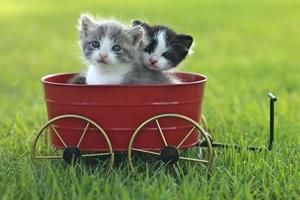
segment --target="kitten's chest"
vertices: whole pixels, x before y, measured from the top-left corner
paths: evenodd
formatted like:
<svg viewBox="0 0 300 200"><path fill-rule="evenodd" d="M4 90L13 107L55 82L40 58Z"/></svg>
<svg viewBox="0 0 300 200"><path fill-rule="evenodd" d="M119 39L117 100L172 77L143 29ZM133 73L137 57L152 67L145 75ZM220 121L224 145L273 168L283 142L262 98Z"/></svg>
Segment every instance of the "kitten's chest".
<svg viewBox="0 0 300 200"><path fill-rule="evenodd" d="M128 70L124 67L124 68L125 69L116 71L114 70L109 70L103 71L105 70L99 70L92 66L90 66L87 72L86 76L86 80L87 84L120 84Z"/></svg>

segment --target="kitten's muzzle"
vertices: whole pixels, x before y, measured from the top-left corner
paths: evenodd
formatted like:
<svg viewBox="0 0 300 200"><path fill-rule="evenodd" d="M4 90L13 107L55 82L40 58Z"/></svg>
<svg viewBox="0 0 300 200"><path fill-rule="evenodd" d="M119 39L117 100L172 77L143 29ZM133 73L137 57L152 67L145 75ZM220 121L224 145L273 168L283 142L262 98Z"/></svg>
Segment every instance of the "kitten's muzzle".
<svg viewBox="0 0 300 200"><path fill-rule="evenodd" d="M158 62L159 61L155 58L151 57L149 60L149 68L153 70L158 70L159 67L157 66Z"/></svg>
<svg viewBox="0 0 300 200"><path fill-rule="evenodd" d="M97 61L99 62L107 64L106 57L107 59L108 55L107 53L104 53L100 54L100 59Z"/></svg>
<svg viewBox="0 0 300 200"><path fill-rule="evenodd" d="M151 65L153 65L153 66L158 62L157 59L150 58L149 60Z"/></svg>

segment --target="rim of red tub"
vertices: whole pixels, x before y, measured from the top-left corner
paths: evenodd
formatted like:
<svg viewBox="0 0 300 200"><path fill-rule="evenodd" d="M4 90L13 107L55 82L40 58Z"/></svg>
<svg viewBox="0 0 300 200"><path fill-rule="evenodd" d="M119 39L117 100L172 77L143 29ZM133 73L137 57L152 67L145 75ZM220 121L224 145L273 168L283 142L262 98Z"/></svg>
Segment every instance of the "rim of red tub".
<svg viewBox="0 0 300 200"><path fill-rule="evenodd" d="M75 75L79 73L71 72L66 72L64 73L58 73L46 75L41 78L41 82L45 84L61 86L76 87L167 87L187 85L192 85L202 83L207 81L207 76L202 74L190 72L170 72L170 74L173 74L192 75L196 77L201 78L200 80L185 82L173 84L99 84L95 85L81 84L77 84L65 83L49 81L48 79L54 77L58 76Z"/></svg>

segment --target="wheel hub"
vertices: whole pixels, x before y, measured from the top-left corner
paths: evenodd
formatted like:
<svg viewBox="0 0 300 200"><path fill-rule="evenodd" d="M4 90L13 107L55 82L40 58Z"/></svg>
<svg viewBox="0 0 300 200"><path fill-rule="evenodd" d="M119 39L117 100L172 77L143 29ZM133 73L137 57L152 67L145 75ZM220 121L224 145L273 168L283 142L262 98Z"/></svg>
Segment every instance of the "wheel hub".
<svg viewBox="0 0 300 200"><path fill-rule="evenodd" d="M80 160L82 155L80 150L78 150L80 149L74 146L69 146L65 148L63 154L63 159L69 164L71 164L73 162L75 163Z"/></svg>
<svg viewBox="0 0 300 200"><path fill-rule="evenodd" d="M161 158L164 163L172 164L176 163L179 158L179 153L177 149L175 148L177 147L171 146L166 146L161 152L160 154Z"/></svg>

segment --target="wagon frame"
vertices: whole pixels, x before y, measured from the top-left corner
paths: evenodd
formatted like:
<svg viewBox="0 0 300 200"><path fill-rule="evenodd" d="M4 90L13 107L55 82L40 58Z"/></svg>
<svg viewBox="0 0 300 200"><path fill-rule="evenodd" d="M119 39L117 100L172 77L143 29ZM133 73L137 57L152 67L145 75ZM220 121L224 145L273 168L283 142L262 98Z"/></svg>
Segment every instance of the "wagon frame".
<svg viewBox="0 0 300 200"><path fill-rule="evenodd" d="M137 152L144 153L156 156L166 164L170 164L174 166L180 160L193 162L206 165L209 172L213 162L213 147L227 148L232 147L236 149L242 149L238 145L234 145L222 143L214 142L208 130L208 125L206 120L199 110L194 113L194 118L199 118L199 122L183 114L164 112L155 114L150 117L144 117L143 121L138 124L127 136L129 139L125 150L120 146L115 149L109 134L105 131L110 130L86 116L62 111L63 114L50 117L49 112L52 108L48 104L48 113L49 121L44 124L37 133L32 144L31 155L31 159L34 164L35 160L44 159L62 159L69 164L76 162L82 158L87 157L95 157L104 156L109 157L108 167L109 171L113 168L115 155L115 151L120 151L127 152L129 165L132 170L135 170L133 159L133 152ZM85 124L80 128L81 132L74 141L73 134L66 135L63 139L63 136L57 128L58 121L73 119L79 120ZM251 146L245 148L252 151L272 150L274 139L274 103L278 99L271 93L269 93L270 101L270 127L269 142L267 148ZM52 145L56 150L63 149L63 155L38 155L38 149L37 144L44 132L45 138L45 145L48 146L48 136L51 135ZM89 140L94 140L96 135L101 137L102 145L105 140L106 147L100 150L88 146L91 142L83 148L81 146L85 140L92 126L94 136L89 138ZM181 149L189 149L195 147L207 150L206 158L200 157L192 158L185 156L181 156ZM182 125L182 122L189 124L188 129L182 134L178 135L178 131L175 136L176 140L172 139L172 134L166 134L167 131L181 130L182 127L175 125L171 126L169 122L161 126L161 121L165 119L173 120ZM137 145L137 138L141 135L146 135L147 131L144 131L151 122L155 127L148 128L152 134L152 140L154 135L160 141L155 145L151 141L143 140ZM199 89L201 100L194 105L201 105L206 77L204 77L203 81L199 81L196 89ZM141 142L151 144L149 146L136 147L141 146ZM185 73L184 76L199 76L196 74L191 74ZM73 138L72 145L68 144L69 137ZM44 82L45 90L49 87ZM42 81L48 78L48 76L42 79ZM64 129L63 133L68 133ZM118 142L118 138L113 141ZM60 76L61 74L51 76ZM176 138L180 135L180 139ZM186 140L190 140L188 144Z"/></svg>

